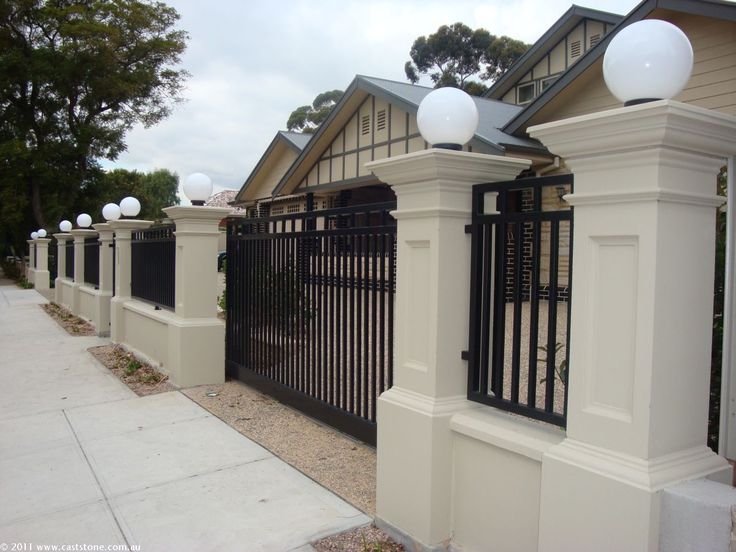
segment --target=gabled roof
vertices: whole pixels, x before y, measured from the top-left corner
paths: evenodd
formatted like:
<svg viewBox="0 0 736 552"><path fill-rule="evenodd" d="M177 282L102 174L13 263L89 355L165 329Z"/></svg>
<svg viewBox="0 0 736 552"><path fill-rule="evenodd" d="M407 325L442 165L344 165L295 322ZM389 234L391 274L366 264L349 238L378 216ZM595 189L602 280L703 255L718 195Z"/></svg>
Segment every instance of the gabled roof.
<svg viewBox="0 0 736 552"><path fill-rule="evenodd" d="M253 181L279 144L283 144L298 153L305 147L312 137L312 135L288 131L278 131L262 156L240 189L232 200L233 204L242 201L242 197L247 188Z"/></svg>
<svg viewBox="0 0 736 552"><path fill-rule="evenodd" d="M534 115L604 55L609 43L618 32L630 24L645 19L654 9L665 9L694 15L698 15L732 21L736 21L736 3L724 0L644 0L628 14L604 37L592 48L585 52L581 58L564 73L550 86L538 96L519 113L514 116L502 129L507 133L519 136L524 135L527 124Z"/></svg>
<svg viewBox="0 0 736 552"><path fill-rule="evenodd" d="M341 125L333 125L334 121L350 116L365 98L370 94L385 100L409 113L416 114L420 102L433 88L361 75L357 75L336 105L273 191L273 196L278 195L295 175L301 180L312 165L306 166L306 161L319 156L341 129ZM471 144L476 146L482 144L497 154L504 155L507 149L536 152L542 154L548 154L547 149L536 140L509 135L499 129L522 110L521 106L484 98L473 97L479 112L479 125Z"/></svg>
<svg viewBox="0 0 736 552"><path fill-rule="evenodd" d="M533 68L549 51L584 19L591 19L614 25L622 20L623 16L607 12L587 8L576 5L572 5L570 9L557 20L548 31L529 48L489 89L484 96L490 98L502 98L516 82L520 78Z"/></svg>

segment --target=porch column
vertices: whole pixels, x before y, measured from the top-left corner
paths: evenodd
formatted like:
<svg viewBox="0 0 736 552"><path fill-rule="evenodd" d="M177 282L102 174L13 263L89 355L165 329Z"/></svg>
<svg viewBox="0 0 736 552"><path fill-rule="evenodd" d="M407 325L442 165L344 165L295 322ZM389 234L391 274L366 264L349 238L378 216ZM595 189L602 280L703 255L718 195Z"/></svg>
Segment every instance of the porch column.
<svg viewBox="0 0 736 552"><path fill-rule="evenodd" d="M64 288L61 280L66 280L66 244L72 237L72 235L68 233L56 233L52 235L57 240L57 276L55 280L55 303L62 306L64 303Z"/></svg>
<svg viewBox="0 0 736 552"><path fill-rule="evenodd" d="M50 289L50 273L48 269L48 246L51 240L48 238L38 238L35 242L36 251L35 258L34 287L38 290L46 290Z"/></svg>
<svg viewBox="0 0 736 552"><path fill-rule="evenodd" d="M154 221L122 219L110 222L109 226L115 235L115 252L114 275L115 287L111 301L111 321L110 334L112 342L119 343L124 334L123 303L131 298L131 240L133 231L146 229L152 225Z"/></svg>
<svg viewBox="0 0 736 552"><path fill-rule="evenodd" d="M81 229L74 229L69 232L73 236L74 244L74 283L72 287L72 297L70 309L73 314L79 316L80 310L79 288L84 284L85 238L97 236L97 232L93 230Z"/></svg>
<svg viewBox="0 0 736 552"><path fill-rule="evenodd" d="M481 406L467 401L467 363L460 358L468 342L468 283L470 279L470 239L463 229L471 220L471 192L473 184L513 179L530 164L527 160L437 149L430 149L366 164L377 177L392 187L397 197L397 267L394 386L379 397L377 408L377 523L395 534L400 533L432 550L443 545L452 535L451 505L453 444L449 421L454 413Z"/></svg>
<svg viewBox="0 0 736 552"><path fill-rule="evenodd" d="M575 193L565 198L574 207L573 262L567 438L543 456L539 551L627 550L632 552L658 550L660 490L676 482L715 474L725 475L729 465L706 446L708 414L713 294L716 209L724 200L716 195L716 176L726 156L736 150L736 117L668 100L663 100L531 127L528 132L565 161L575 174Z"/></svg>

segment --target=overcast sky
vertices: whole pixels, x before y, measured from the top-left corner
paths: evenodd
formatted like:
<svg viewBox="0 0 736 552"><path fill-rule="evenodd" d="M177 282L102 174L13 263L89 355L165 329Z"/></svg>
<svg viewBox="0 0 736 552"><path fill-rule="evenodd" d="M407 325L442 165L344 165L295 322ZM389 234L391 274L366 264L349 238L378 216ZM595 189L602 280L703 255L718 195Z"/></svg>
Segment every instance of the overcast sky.
<svg viewBox="0 0 736 552"><path fill-rule="evenodd" d="M357 73L406 82L403 67L414 39L435 32L440 25L461 21L473 28L483 27L495 35L507 35L533 44L571 5L570 0L405 0L381 1L283 0L279 1L231 0L167 0L181 15L179 26L191 35L182 64L191 74L183 94L186 101L176 106L171 116L153 128L134 128L126 138L128 149L115 163L103 162L103 166L149 171L160 167L176 171L182 180L191 172L203 172L212 178L216 190L239 189L278 130L285 129L289 113L298 106L308 104L321 91L346 88ZM620 14L629 12L638 2L634 0L577 0L579 5Z"/></svg>

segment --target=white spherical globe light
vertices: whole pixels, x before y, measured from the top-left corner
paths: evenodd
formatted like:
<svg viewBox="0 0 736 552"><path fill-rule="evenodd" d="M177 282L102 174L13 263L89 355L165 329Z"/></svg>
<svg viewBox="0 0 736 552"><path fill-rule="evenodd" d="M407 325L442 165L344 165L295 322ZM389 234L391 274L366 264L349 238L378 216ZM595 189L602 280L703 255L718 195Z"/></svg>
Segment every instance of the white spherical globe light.
<svg viewBox="0 0 736 552"><path fill-rule="evenodd" d="M38 238L38 234L35 230L34 232L31 232L30 236L32 240L36 240Z"/></svg>
<svg viewBox="0 0 736 552"><path fill-rule="evenodd" d="M87 228L91 225L92 221L92 219L90 215L85 213L83 213L78 216L76 220L77 224L80 228Z"/></svg>
<svg viewBox="0 0 736 552"><path fill-rule="evenodd" d="M211 196L213 187L211 179L207 176L201 173L193 173L187 177L183 185L183 189L184 193L193 205L204 205L204 202Z"/></svg>
<svg viewBox="0 0 736 552"><path fill-rule="evenodd" d="M103 217L106 221L110 221L119 220L121 213L121 209L117 204L113 203L108 203L103 207L102 212Z"/></svg>
<svg viewBox="0 0 736 552"><path fill-rule="evenodd" d="M47 231L44 229L39 229L37 232L38 237L41 238L45 238L47 235Z"/></svg>
<svg viewBox="0 0 736 552"><path fill-rule="evenodd" d="M69 232L72 228L72 223L68 220L62 220L59 225L59 228L61 232Z"/></svg>
<svg viewBox="0 0 736 552"><path fill-rule="evenodd" d="M141 209L141 204L135 197L129 196L121 200L120 205L120 209L123 216L130 217L135 217L140 213Z"/></svg>
<svg viewBox="0 0 736 552"><path fill-rule="evenodd" d="M693 49L687 37L678 27L668 22L654 19L649 19L636 22L621 30L611 41L604 56L603 65L604 78L608 88L615 97L627 105L659 99L671 99L682 91L690 77L693 65Z"/></svg>
<svg viewBox="0 0 736 552"><path fill-rule="evenodd" d="M419 106L417 114L417 124L422 137L433 146L451 149L460 149L465 144L472 139L478 126L479 116L474 100L465 92L456 88L447 87L434 90L423 99Z"/></svg>

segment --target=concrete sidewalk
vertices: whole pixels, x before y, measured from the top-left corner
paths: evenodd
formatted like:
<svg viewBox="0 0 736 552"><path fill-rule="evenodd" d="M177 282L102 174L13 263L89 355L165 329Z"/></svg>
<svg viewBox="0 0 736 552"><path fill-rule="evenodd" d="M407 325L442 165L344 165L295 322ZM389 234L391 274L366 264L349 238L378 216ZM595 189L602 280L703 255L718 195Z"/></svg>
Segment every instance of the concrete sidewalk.
<svg viewBox="0 0 736 552"><path fill-rule="evenodd" d="M47 301L35 291L0 285L0 551L3 543L103 545L124 544L144 552L173 551L307 551L311 540L371 522L369 518L219 420L178 392L139 398L86 352L87 347L109 343L105 338L70 336L37 306Z"/></svg>

